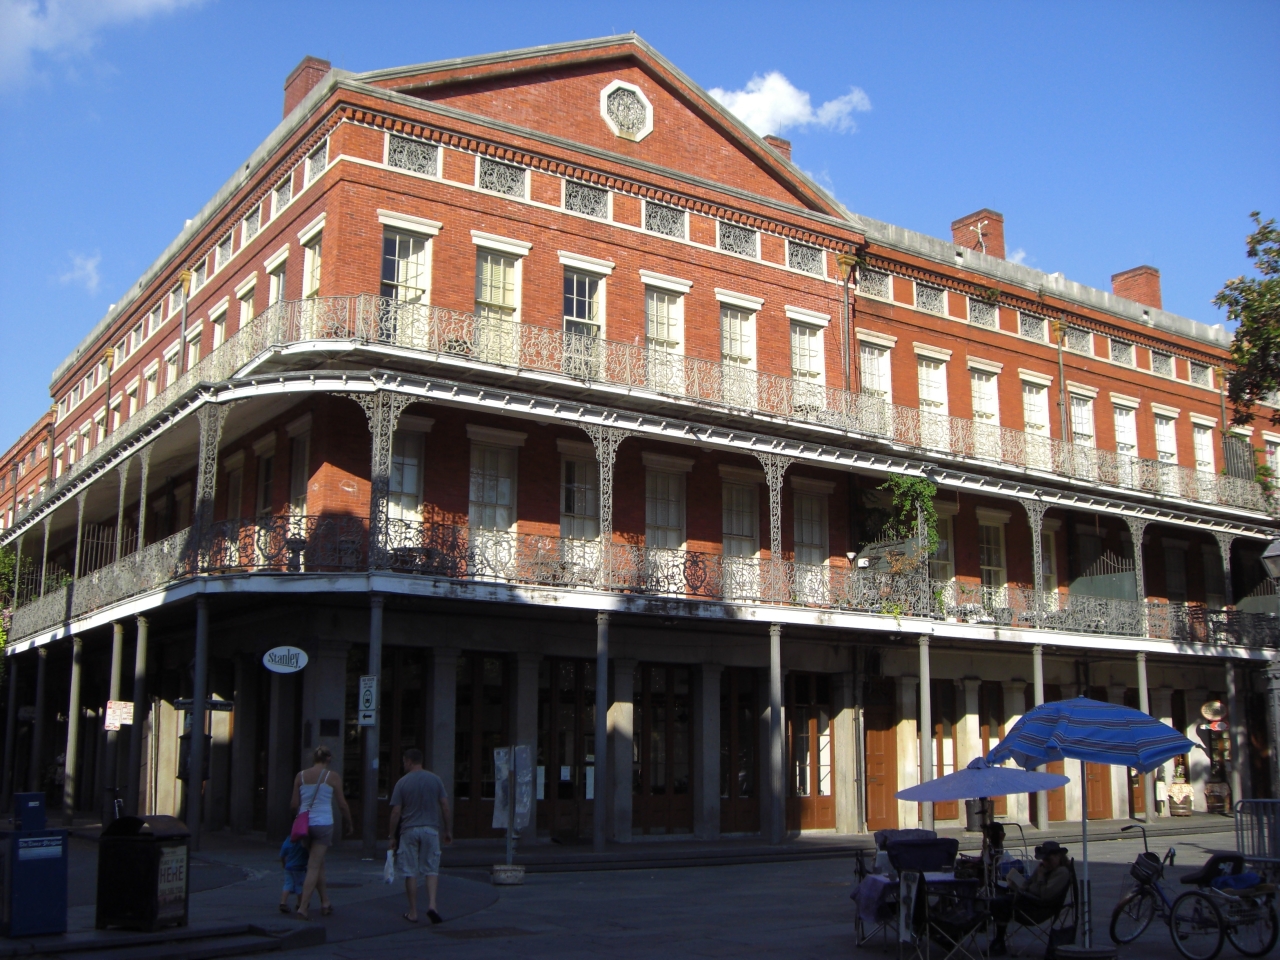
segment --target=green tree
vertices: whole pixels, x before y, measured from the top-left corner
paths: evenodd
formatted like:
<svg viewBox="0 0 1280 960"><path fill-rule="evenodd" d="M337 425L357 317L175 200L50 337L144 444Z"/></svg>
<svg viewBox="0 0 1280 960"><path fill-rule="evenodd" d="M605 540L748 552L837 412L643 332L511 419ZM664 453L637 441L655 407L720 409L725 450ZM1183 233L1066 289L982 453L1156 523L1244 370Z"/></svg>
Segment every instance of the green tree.
<svg viewBox="0 0 1280 960"><path fill-rule="evenodd" d="M1261 277L1240 277L1227 281L1213 300L1216 305L1226 308L1228 319L1238 324L1231 347L1231 356L1234 366L1228 375L1228 393L1234 408L1233 423L1247 424L1255 419L1254 407L1261 401L1275 402L1275 396L1280 393L1280 233L1273 218L1262 222L1259 211L1251 213L1256 228L1247 239L1247 253ZM1280 426L1280 409L1273 409L1270 414L1270 422Z"/></svg>
<svg viewBox="0 0 1280 960"><path fill-rule="evenodd" d="M899 474L888 475L885 482L877 489L888 490L892 496L888 519L881 535L888 539L912 539L918 535L918 521L923 521L925 528L926 552L932 554L938 547L937 516L934 500L938 489L929 479Z"/></svg>

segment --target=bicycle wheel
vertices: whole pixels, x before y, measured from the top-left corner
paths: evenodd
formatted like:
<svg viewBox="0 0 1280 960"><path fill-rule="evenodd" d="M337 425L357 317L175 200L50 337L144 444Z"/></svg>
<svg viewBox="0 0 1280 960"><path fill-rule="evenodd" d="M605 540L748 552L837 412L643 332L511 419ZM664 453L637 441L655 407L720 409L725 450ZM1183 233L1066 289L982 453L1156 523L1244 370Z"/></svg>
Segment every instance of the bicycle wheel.
<svg viewBox="0 0 1280 960"><path fill-rule="evenodd" d="M1110 924L1110 937L1115 944L1128 944L1139 938L1148 927L1155 915L1156 909L1156 896L1149 887L1143 886L1123 898L1114 909Z"/></svg>
<svg viewBox="0 0 1280 960"><path fill-rule="evenodd" d="M1224 937L1222 917L1217 907L1209 897L1200 891L1193 890L1183 894L1174 901L1170 914L1169 928L1171 937L1178 952L1188 960L1213 960L1220 951Z"/></svg>
<svg viewBox="0 0 1280 960"><path fill-rule="evenodd" d="M1280 934L1275 906L1267 900L1243 897L1229 903L1223 911L1227 938L1240 954L1250 957L1260 957L1270 952L1275 945Z"/></svg>

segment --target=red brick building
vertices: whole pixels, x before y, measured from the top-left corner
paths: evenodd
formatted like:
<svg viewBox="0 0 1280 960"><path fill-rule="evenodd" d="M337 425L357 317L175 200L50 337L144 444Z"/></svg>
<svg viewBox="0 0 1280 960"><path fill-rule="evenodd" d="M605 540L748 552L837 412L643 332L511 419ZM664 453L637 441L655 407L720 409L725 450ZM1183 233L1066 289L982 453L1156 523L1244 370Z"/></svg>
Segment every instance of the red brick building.
<svg viewBox="0 0 1280 960"><path fill-rule="evenodd" d="M12 449L5 464L47 464L34 492L23 477L4 536L27 569L12 617L5 782L52 790L48 761L63 751L66 806L95 809L119 782L131 808L180 813L215 829L286 831L291 776L316 744L330 745L368 843L405 748L419 746L455 796L459 836L490 835L494 746L520 742L535 750L538 835L607 837L871 829L961 816L954 804L923 812L892 797L919 777L922 743L935 776L983 752L1032 703L1079 693L1129 702L1190 731L1213 700L1230 714L1230 735L1140 786L1101 768L1088 779L1090 815L1123 817L1189 793L1197 808L1270 787L1268 760L1233 764L1253 735L1266 745L1263 668L1277 649L1274 591L1257 558L1277 532L1277 502L1253 480L1256 457L1279 455L1280 436L1223 434L1226 331L1162 311L1155 269L1126 270L1105 293L1004 260L1003 217L988 209L957 220L944 241L851 214L792 165L786 140L756 137L644 42L627 36L357 75L308 57L287 79L283 121L53 375L54 414ZM892 477L931 480L937 547L926 557L914 533L886 543ZM1079 816L1075 784L1038 811L1012 800L1001 812L1025 820ZM294 675L264 671L263 653L284 643L306 651L309 664ZM117 743L101 730L106 701L134 698L135 720ZM202 794L183 791L187 745L210 772ZM360 676L380 676L379 705L361 726ZM188 721L209 740L179 739Z"/></svg>

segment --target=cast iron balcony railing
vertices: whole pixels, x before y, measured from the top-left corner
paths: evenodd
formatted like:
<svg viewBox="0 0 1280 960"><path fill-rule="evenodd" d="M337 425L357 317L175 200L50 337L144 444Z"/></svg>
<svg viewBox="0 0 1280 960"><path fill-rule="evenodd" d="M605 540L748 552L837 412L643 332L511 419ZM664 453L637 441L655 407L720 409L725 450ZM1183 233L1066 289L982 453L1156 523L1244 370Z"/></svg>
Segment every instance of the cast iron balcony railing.
<svg viewBox="0 0 1280 960"><path fill-rule="evenodd" d="M814 424L919 450L1014 466L1110 487L1279 514L1280 499L1265 494L1257 482L1084 446L989 423L924 412L866 395L710 360L651 350L643 346L569 333L556 327L517 323L424 304L412 304L369 295L278 302L270 307L172 383L66 471L45 493L19 512L22 517L69 484L163 410L204 382L223 382L274 347L314 341L347 341L395 346L432 358L561 375L581 384L619 386L731 412L758 413Z"/></svg>
<svg viewBox="0 0 1280 960"><path fill-rule="evenodd" d="M1280 647L1280 618L1273 614L1207 610L1194 605L1136 601L1036 591L1021 585L994 586L932 579L918 572L874 574L842 564L811 564L613 543L603 550L601 542L392 519L387 524L386 562L389 572L467 582L488 582L685 600L778 605L1030 630L1049 630L1105 636L1149 637L1183 644ZM260 574L288 576L300 573L361 573L368 570L368 520L358 517L281 516L218 522L196 543L190 530L179 532L15 609L10 636L21 639L132 597L192 578Z"/></svg>

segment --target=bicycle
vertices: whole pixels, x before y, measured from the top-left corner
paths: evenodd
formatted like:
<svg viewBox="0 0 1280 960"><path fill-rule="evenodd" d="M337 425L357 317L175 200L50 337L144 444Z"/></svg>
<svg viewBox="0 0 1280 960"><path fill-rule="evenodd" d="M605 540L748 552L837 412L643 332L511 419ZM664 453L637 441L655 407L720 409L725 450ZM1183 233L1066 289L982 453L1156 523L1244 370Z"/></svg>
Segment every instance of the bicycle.
<svg viewBox="0 0 1280 960"><path fill-rule="evenodd" d="M1162 860L1149 851L1145 827L1134 823L1121 830L1139 829L1143 832L1144 852L1137 857L1129 872L1137 882L1136 888L1120 900L1113 912L1110 925L1110 937L1117 944L1128 944L1139 938L1157 915L1167 924L1173 944L1180 954L1188 960L1213 960L1221 950L1225 927L1221 911L1212 898L1201 889L1187 891L1173 898L1162 884L1165 866L1173 866L1176 858L1176 846L1171 846Z"/></svg>
<svg viewBox="0 0 1280 960"><path fill-rule="evenodd" d="M1214 854L1200 870L1181 878L1182 884L1194 884L1215 902L1222 917L1225 935L1235 949L1244 956L1260 957L1268 953L1275 945L1280 932L1275 906L1275 887L1256 874L1248 875L1245 870L1245 858L1239 854ZM1248 884L1237 887L1227 877L1239 878L1235 883Z"/></svg>

